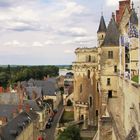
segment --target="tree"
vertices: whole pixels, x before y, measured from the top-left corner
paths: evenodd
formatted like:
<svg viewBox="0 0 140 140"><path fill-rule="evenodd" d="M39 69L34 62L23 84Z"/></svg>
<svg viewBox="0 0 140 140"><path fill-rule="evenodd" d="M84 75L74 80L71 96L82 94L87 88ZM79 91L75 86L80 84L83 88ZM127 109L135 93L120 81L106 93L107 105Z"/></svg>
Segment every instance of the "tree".
<svg viewBox="0 0 140 140"><path fill-rule="evenodd" d="M81 140L80 133L80 129L78 127L72 126L70 126L64 130L59 136L57 140Z"/></svg>

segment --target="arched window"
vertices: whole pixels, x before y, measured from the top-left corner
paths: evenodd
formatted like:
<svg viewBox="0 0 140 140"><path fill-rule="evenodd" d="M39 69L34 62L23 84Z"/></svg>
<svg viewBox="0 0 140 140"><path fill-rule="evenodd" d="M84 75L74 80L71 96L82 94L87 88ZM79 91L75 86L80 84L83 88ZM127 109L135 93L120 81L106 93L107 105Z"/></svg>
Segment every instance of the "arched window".
<svg viewBox="0 0 140 140"><path fill-rule="evenodd" d="M102 40L104 36L102 34Z"/></svg>
<svg viewBox="0 0 140 140"><path fill-rule="evenodd" d="M88 75L88 79L90 79L90 70L88 70L87 77Z"/></svg>
<svg viewBox="0 0 140 140"><path fill-rule="evenodd" d="M92 106L92 97L89 98L89 104L91 108Z"/></svg>

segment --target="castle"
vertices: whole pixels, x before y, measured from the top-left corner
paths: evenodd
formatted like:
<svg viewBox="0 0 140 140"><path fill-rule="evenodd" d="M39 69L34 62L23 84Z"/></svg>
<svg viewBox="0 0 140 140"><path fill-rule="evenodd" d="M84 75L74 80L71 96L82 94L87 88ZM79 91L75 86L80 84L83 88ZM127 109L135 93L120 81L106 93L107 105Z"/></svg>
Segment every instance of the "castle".
<svg viewBox="0 0 140 140"><path fill-rule="evenodd" d="M139 55L138 17L132 1L132 5L130 0L119 1L119 9L115 11L117 13L113 13L107 28L105 22L104 17L102 14L100 21L99 27L97 31L98 46L93 48L78 48L75 50L76 56L76 60L73 64L74 76L74 117L75 121L83 120L84 124L82 129L86 129L90 126L99 126L96 134L94 140L136 140L140 139L140 85L132 80L133 78L138 76L139 72Z"/></svg>

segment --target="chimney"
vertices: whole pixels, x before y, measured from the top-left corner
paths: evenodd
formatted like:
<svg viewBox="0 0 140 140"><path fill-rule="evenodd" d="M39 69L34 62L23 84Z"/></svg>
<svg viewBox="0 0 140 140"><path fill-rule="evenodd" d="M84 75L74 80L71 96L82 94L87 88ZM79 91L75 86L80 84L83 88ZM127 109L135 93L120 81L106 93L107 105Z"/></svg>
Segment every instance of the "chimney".
<svg viewBox="0 0 140 140"><path fill-rule="evenodd" d="M14 119L17 115L17 112L15 108L12 113Z"/></svg>
<svg viewBox="0 0 140 140"><path fill-rule="evenodd" d="M28 104L25 105L26 111L28 114L30 111L30 105Z"/></svg>
<svg viewBox="0 0 140 140"><path fill-rule="evenodd" d="M23 108L22 104L19 104L18 107L18 111L20 114L23 110Z"/></svg>

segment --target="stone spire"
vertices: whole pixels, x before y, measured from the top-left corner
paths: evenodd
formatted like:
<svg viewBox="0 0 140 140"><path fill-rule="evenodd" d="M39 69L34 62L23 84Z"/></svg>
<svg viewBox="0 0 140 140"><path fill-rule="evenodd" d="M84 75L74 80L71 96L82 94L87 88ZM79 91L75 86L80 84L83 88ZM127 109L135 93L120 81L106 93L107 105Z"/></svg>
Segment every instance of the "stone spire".
<svg viewBox="0 0 140 140"><path fill-rule="evenodd" d="M113 14L111 20L109 23L106 34L105 38L103 42L102 46L119 46L119 37L120 35L117 24L116 23Z"/></svg>
<svg viewBox="0 0 140 140"><path fill-rule="evenodd" d="M103 13L100 20L100 22L99 27L97 33L102 32L106 32L106 26L105 21L103 15Z"/></svg>

